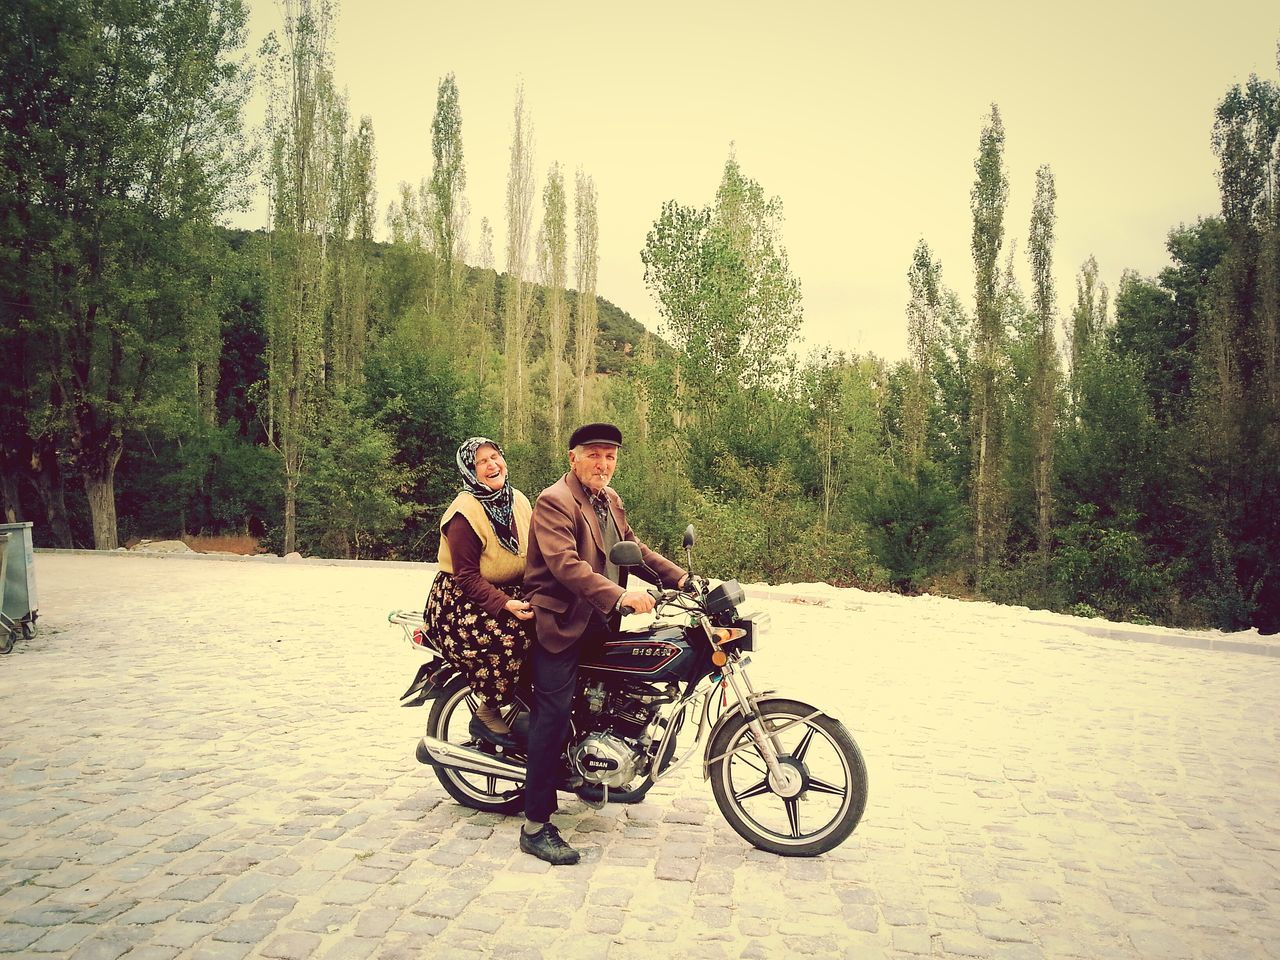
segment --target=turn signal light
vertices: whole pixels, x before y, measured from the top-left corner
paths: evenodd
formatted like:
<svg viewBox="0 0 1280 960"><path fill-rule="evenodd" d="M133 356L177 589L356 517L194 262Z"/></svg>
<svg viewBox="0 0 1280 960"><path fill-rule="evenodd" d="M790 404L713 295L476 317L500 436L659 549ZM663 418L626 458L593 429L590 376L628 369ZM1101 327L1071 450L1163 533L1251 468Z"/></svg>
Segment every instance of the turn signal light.
<svg viewBox="0 0 1280 960"><path fill-rule="evenodd" d="M745 636L747 631L741 628L720 628L713 631L713 635L717 643L722 644L735 640L740 639Z"/></svg>

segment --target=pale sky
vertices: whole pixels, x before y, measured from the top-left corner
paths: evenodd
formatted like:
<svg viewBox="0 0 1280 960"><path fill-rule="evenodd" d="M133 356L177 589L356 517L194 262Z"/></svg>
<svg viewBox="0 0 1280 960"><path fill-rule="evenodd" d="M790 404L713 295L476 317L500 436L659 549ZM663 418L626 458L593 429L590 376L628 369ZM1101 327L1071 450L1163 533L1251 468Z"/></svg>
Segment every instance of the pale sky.
<svg viewBox="0 0 1280 960"><path fill-rule="evenodd" d="M1017 241L1016 267L1028 287L1025 249L1036 168L1047 162L1056 177L1058 223L1054 259L1059 314L1071 310L1079 266L1092 254L1113 293L1126 267L1152 276L1168 262L1164 243L1171 227L1219 211L1211 135L1214 108L1229 87L1253 74L1276 82L1280 8L1273 0L1222 0L1216 4L1081 0L1073 4L920 2L889 7L852 2L610 3L444 3L415 0L348 0L339 12L334 46L336 82L346 89L352 116L371 115L376 139L379 225L402 180L415 184L431 174L430 130L440 78L455 73L462 110L471 250L478 250L480 218L491 220L498 269L505 268L505 193L516 85L523 83L532 124L539 198L551 162L560 162L570 189L579 165L597 181L600 226L598 291L653 330L660 327L658 308L644 284L640 250L666 199L697 207L711 203L732 143L743 172L784 203L782 238L804 296L803 344L900 358L906 353L907 270L918 239L925 238L942 262L944 282L973 304L969 198L978 139L992 102L999 104L1006 132L1005 164L1010 183L1003 258ZM283 17L277 0L249 0L252 49ZM262 206L233 223L264 226ZM258 102L248 122L261 121Z"/></svg>

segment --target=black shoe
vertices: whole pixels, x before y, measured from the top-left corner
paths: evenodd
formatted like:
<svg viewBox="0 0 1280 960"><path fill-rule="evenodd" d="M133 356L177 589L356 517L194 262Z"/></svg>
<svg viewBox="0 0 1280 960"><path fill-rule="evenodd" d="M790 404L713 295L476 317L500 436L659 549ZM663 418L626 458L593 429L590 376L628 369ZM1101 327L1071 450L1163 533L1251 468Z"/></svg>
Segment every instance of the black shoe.
<svg viewBox="0 0 1280 960"><path fill-rule="evenodd" d="M509 734L502 733L492 730L477 717L473 716L469 725L469 733L472 738L480 739L500 747L506 750L514 750L518 745L516 740Z"/></svg>
<svg viewBox="0 0 1280 960"><path fill-rule="evenodd" d="M571 865L579 862L580 853L565 842L554 825L546 822L538 833L530 834L521 827L519 845L521 850L553 865Z"/></svg>

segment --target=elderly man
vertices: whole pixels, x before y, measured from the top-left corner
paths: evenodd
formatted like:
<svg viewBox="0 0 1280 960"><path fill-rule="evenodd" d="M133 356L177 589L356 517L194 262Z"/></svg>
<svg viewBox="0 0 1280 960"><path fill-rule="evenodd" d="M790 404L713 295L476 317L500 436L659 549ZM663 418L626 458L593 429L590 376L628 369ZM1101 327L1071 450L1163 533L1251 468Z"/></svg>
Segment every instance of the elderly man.
<svg viewBox="0 0 1280 960"><path fill-rule="evenodd" d="M626 573L608 561L608 552L619 540L636 540L618 496L608 485L616 469L622 434L614 424L591 423L576 429L569 440L569 472L541 493L533 510L524 582L525 596L535 609L536 641L530 650L533 697L529 735L525 797L526 820L521 832L520 849L555 865L577 863L580 854L562 839L549 818L556 808L556 789L565 776L560 760L566 742L580 656L584 644L610 631L609 620L625 606L639 613L654 609L654 599L646 592L625 590ZM645 564L666 584L683 585L688 575L683 569L639 543Z"/></svg>

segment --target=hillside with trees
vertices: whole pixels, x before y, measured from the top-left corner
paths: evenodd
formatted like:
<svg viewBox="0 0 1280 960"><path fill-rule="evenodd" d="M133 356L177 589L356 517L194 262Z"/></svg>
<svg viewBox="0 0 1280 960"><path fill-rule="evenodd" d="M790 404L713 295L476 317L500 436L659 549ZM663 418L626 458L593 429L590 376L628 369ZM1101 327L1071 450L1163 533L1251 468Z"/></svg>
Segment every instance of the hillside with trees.
<svg viewBox="0 0 1280 960"><path fill-rule="evenodd" d="M1109 291L1092 258L1079 265L1074 291L1054 289L1057 184L1049 161L1026 183L1012 183L1003 157L1008 136L998 105L975 127L970 213L974 289L957 291L925 238L901 267L909 357L899 362L826 350L796 356L804 300L783 239L783 206L729 154L714 197L667 201L655 214L638 264L663 320L657 337L598 294L598 196L590 173L558 162L539 167L522 90L515 90L503 221L470 223L462 93L451 74L437 84L429 171L381 205L373 189L378 150L373 117L352 117L336 82L329 7L300 1L255 60L270 97L261 149L245 149L244 10L239 0L149 0L104 11L81 0L40 0L6 10L0 44L4 72L0 346L10 375L0 380L0 502L6 521L34 520L37 545L112 548L135 537L246 533L273 551L342 557L435 559L437 516L457 485L452 455L461 438L484 433L503 442L515 482L531 495L562 472L567 431L586 419L614 419L629 438L617 488L654 545L672 549L687 522L698 524L700 561L712 575L972 596L1084 614L1184 625L1280 628L1280 335L1280 82L1256 78L1226 91L1204 126L1218 159L1221 208L1168 231L1169 266L1152 278L1129 272ZM248 233L218 226L259 174L270 191L270 228ZM1006 219L1012 191L1034 197L1027 224Z"/></svg>

